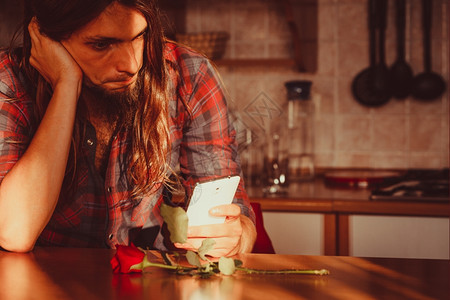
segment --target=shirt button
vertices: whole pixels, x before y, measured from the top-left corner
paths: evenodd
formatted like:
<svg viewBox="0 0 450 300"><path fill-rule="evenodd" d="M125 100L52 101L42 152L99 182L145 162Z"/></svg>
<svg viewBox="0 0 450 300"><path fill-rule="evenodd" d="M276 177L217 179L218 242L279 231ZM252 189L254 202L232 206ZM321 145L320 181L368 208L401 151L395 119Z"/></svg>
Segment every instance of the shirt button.
<svg viewBox="0 0 450 300"><path fill-rule="evenodd" d="M111 240L113 239L114 235L113 234L109 234L108 239Z"/></svg>
<svg viewBox="0 0 450 300"><path fill-rule="evenodd" d="M87 145L91 146L95 143L90 139L89 139L86 141Z"/></svg>
<svg viewBox="0 0 450 300"><path fill-rule="evenodd" d="M108 187L107 190L108 193L111 193L112 192L112 188L110 187Z"/></svg>

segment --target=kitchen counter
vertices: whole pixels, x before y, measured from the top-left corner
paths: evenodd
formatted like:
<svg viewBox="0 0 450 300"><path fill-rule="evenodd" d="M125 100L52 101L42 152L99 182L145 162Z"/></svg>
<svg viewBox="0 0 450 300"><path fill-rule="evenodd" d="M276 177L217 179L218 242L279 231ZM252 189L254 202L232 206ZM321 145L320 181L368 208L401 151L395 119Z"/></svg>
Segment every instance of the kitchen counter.
<svg viewBox="0 0 450 300"><path fill-rule="evenodd" d="M450 202L416 201L401 201L395 200L375 201L369 199L371 191L369 188L351 188L331 187L326 184L321 176L313 181L293 184L289 186L288 191L285 195L273 196L265 196L262 191L262 187L246 187L251 201L260 203L263 211L311 212L328 213L347 213L368 214L391 215L423 216L444 217L448 217L450 213Z"/></svg>
<svg viewBox="0 0 450 300"><path fill-rule="evenodd" d="M371 192L370 188L343 188L332 187L325 184L323 177L318 177L313 181L294 184L290 185L287 193L276 197L264 195L261 187L246 187L250 201L259 203L263 212L298 213L314 213L323 215L323 254L328 255L351 255L350 244L350 217L356 215L425 217L430 218L448 218L450 213L450 202L417 201L379 200L369 200Z"/></svg>

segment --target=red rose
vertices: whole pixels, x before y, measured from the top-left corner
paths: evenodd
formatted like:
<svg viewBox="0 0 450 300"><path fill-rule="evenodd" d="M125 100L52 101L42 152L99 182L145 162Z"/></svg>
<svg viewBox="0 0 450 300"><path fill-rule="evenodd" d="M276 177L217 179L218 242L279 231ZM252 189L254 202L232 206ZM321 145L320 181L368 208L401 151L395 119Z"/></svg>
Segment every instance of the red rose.
<svg viewBox="0 0 450 300"><path fill-rule="evenodd" d="M142 272L142 268L140 269L134 269L130 270L130 267L142 263L143 259L144 259L145 253L132 244L131 246L127 246L119 245L116 246L116 252L115 256L111 259L110 263L111 263L113 269L113 273L123 273L138 272Z"/></svg>

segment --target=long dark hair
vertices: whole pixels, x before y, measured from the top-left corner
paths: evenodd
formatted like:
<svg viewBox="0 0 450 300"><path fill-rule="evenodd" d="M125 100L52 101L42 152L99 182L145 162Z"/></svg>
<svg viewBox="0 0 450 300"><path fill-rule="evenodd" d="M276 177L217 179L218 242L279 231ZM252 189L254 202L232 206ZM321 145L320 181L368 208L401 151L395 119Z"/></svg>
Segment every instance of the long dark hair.
<svg viewBox="0 0 450 300"><path fill-rule="evenodd" d="M155 183L163 183L168 181L167 174L168 165L167 160L170 147L168 126L167 73L163 52L165 39L159 15L159 11L153 0L25 0L23 56L22 64L34 86L35 95L35 115L38 122L42 119L52 95L51 87L39 73L30 65L29 60L31 49L31 40L27 28L30 21L35 16L42 33L54 40L59 41L69 38L71 34L84 26L97 17L110 5L115 2L137 10L144 16L148 24L148 30L146 34L146 42L144 54L143 74L144 78L140 93L139 106L135 114L133 123L131 152L128 157L129 165L127 172L128 179L133 186L131 193L131 198L151 192ZM81 143L83 132L81 121L77 116L72 139L72 147L66 172L66 180L64 186L70 185L74 180L76 171L78 147Z"/></svg>

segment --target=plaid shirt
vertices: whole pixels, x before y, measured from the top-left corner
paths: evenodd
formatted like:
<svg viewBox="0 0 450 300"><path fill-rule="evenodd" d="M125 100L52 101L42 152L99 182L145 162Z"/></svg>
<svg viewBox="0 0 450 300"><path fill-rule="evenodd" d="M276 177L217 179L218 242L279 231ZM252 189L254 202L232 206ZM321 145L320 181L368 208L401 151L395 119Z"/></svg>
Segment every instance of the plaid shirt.
<svg viewBox="0 0 450 300"><path fill-rule="evenodd" d="M156 192L133 201L128 198L130 189L125 174L127 167L123 164L125 156L130 149L130 134L125 129L113 137L106 176L100 176L94 166L96 139L95 129L87 123L87 129L79 162L76 184L77 188L73 197L65 197L61 196L51 219L38 239L37 245L47 245L81 247L113 247L117 244L125 245L132 242L138 245L160 249L165 249L164 240L161 230L163 222L159 212L160 205L166 198L167 192L163 186L158 186ZM182 47L168 43L165 52L165 59L175 68L170 73L169 86L171 90L169 105L169 119L171 143L170 164L173 169L179 168L186 194L190 194L195 183L217 177L240 174L240 169L235 138L235 132L229 118L224 93L214 69L208 60ZM24 153L36 129L36 123L33 119L33 108L34 102L27 90L27 82L15 61L9 59L6 53L0 53L0 182ZM254 220L254 215L251 209L241 180L234 202L240 206L242 213ZM9 143L10 139L21 141L21 143ZM189 112L181 100L183 98L190 110Z"/></svg>

